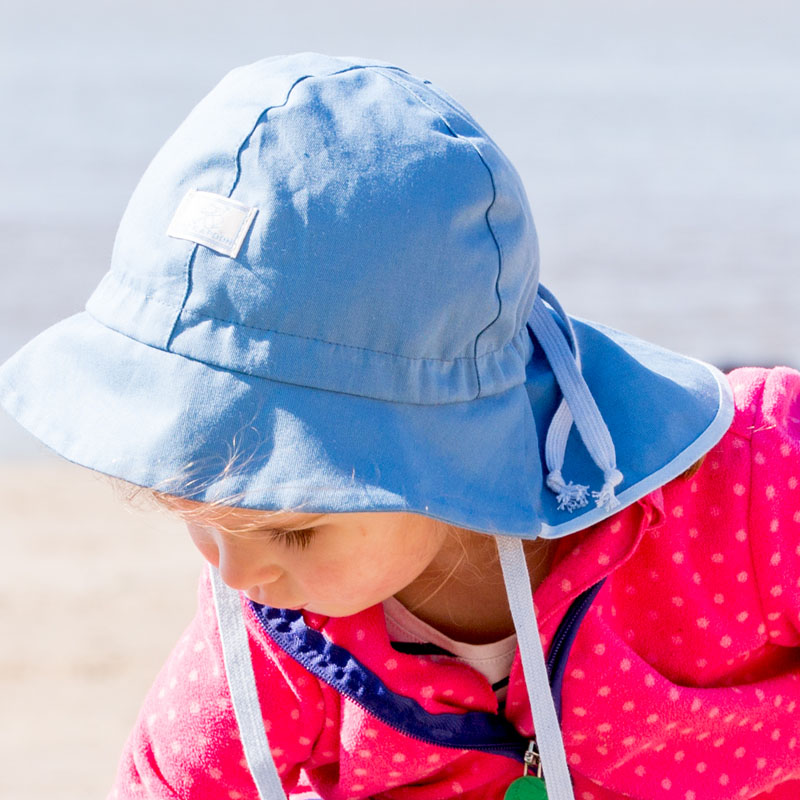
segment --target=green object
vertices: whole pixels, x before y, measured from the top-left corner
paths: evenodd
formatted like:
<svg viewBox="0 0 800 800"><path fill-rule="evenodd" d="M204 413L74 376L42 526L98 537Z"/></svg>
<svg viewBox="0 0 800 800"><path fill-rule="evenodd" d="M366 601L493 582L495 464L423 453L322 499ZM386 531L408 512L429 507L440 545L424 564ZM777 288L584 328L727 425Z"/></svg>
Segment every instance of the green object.
<svg viewBox="0 0 800 800"><path fill-rule="evenodd" d="M543 780L535 776L529 775L514 780L510 785L505 793L504 800L547 800L547 791Z"/></svg>

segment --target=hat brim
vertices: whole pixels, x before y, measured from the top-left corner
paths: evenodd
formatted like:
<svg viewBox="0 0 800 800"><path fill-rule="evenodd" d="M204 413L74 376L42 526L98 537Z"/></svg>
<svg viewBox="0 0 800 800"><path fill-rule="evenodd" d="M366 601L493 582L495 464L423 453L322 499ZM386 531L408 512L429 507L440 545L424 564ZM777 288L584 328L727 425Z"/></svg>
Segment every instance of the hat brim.
<svg viewBox="0 0 800 800"><path fill-rule="evenodd" d="M610 513L592 506L571 513L558 510L554 497L542 484L544 436L561 395L538 346L527 368L527 383L498 394L466 402L432 405L394 403L278 382L222 369L141 343L102 325L85 311L58 323L31 341L0 368L0 403L22 426L66 459L129 482L202 501L220 501L247 508L314 512L401 511L418 513L475 530L526 537L558 537L593 524ZM618 465L625 477L616 495L626 506L686 470L721 438L732 420L733 402L725 376L713 367L595 323L574 319L585 377L615 441ZM563 469L564 478L598 487L602 478L572 428Z"/></svg>

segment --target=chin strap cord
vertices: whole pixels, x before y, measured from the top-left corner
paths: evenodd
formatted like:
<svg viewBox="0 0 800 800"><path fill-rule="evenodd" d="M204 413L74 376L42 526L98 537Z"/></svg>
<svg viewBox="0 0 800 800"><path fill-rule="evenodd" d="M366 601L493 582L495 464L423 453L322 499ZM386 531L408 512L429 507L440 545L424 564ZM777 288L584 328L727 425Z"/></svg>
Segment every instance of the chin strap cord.
<svg viewBox="0 0 800 800"><path fill-rule="evenodd" d="M588 504L589 486L564 481L562 470L567 443L573 421L592 459L603 474L604 482L600 491L590 492L597 506L612 511L621 505L615 494L615 489L623 480L623 475L616 467L615 448L607 426L581 373L580 355L571 321L552 293L540 284L528 324L539 342L561 390L563 397L549 425L545 443L545 459L548 471L546 486L556 494L559 510L573 511ZM559 326L546 306L546 301L564 322L566 334Z"/></svg>
<svg viewBox="0 0 800 800"><path fill-rule="evenodd" d="M270 750L256 686L243 614L241 594L224 584L217 569L209 567L222 647L224 664L235 715L247 764L261 800L287 800Z"/></svg>
<svg viewBox="0 0 800 800"><path fill-rule="evenodd" d="M511 612L516 630L525 680L532 714L537 746L541 759L548 800L575 800L557 714L553 700L535 614L530 582L522 541L511 536L495 536Z"/></svg>

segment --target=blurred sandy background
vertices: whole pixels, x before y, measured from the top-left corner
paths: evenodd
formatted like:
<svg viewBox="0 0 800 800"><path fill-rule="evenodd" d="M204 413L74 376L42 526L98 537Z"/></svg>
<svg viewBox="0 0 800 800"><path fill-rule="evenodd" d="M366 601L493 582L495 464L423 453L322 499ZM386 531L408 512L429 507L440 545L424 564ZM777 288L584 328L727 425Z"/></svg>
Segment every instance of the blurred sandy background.
<svg viewBox="0 0 800 800"><path fill-rule="evenodd" d="M138 706L158 668L193 613L195 587L202 563L181 525L160 512L136 510L121 503L108 481L76 466L46 458L42 461L0 466L0 519L3 558L0 591L0 764L0 798L70 799L104 797L112 782L121 747L135 719Z"/></svg>
<svg viewBox="0 0 800 800"><path fill-rule="evenodd" d="M601 321L725 367L746 363L800 365L800 5L792 0L607 0L501 0L485 5L453 0L391 4L309 0L301 5L260 0L139 0L12 3L0 0L0 248L0 362L42 328L78 310L107 267L116 225L137 179L156 150L194 105L229 68L269 55L304 50L384 58L440 84L474 113L515 162L528 189L541 240L543 279L571 313ZM0 799L55 800L104 797L143 693L192 612L199 561L180 526L158 513L132 512L119 503L107 483L46 453L0 412Z"/></svg>

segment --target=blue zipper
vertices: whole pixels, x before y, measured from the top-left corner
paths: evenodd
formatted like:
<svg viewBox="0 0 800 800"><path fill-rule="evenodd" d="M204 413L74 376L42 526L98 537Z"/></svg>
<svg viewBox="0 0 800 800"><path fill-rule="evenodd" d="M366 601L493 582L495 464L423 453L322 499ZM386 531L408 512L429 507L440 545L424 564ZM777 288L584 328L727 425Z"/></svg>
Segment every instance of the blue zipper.
<svg viewBox="0 0 800 800"><path fill-rule="evenodd" d="M576 597L571 604L555 633L549 649L546 664L549 681L559 722L561 721L561 689L569 655L580 625L594 600L605 582L604 578Z"/></svg>
<svg viewBox="0 0 800 800"><path fill-rule="evenodd" d="M478 750L506 756L523 764L530 740L521 736L505 718L493 713L477 711L435 714L428 712L416 701L390 691L377 675L363 665L345 649L330 642L319 632L307 626L300 612L273 608L250 601L251 606L265 631L281 649L316 677L356 704L364 711L399 733L429 745L458 749ZM548 676L559 721L561 714L561 690L567 659L581 622L605 580L601 580L574 599L554 634L546 661Z"/></svg>

